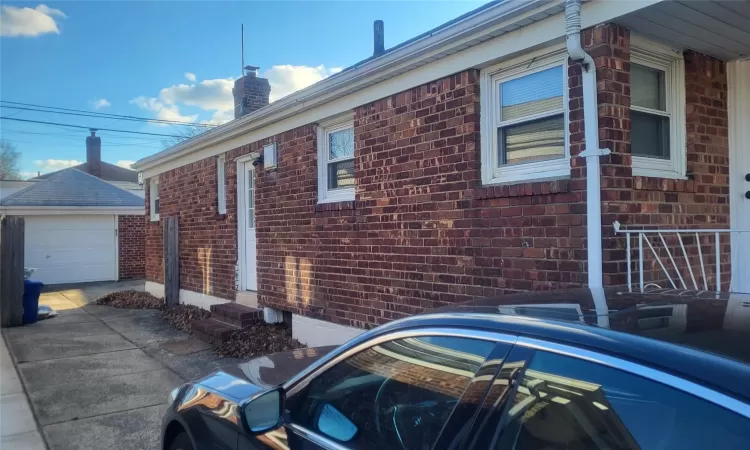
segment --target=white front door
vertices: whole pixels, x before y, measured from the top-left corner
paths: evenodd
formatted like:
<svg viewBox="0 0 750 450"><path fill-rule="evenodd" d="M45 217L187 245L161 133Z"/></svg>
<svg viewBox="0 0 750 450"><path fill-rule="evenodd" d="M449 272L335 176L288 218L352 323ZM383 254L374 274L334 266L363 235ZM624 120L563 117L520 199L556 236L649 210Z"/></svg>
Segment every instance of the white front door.
<svg viewBox="0 0 750 450"><path fill-rule="evenodd" d="M244 164L244 181L243 185L244 195L244 206L243 210L244 218L244 271L245 289L251 291L257 291L257 255L255 225L255 184L254 167L250 161Z"/></svg>
<svg viewBox="0 0 750 450"><path fill-rule="evenodd" d="M731 228L735 230L750 230L750 125L750 61L737 61L728 63L729 138L730 202ZM750 232L733 233L732 240L732 280L731 291L750 293Z"/></svg>

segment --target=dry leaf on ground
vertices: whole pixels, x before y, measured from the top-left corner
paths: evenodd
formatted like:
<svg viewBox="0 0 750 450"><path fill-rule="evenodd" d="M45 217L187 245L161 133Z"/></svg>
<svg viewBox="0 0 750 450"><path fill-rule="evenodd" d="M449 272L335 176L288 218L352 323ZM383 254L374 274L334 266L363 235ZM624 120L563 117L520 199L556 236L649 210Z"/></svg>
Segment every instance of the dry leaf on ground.
<svg viewBox="0 0 750 450"><path fill-rule="evenodd" d="M169 308L162 313L162 317L171 323L176 328L184 332L191 333L191 321L201 320L209 318L211 314L209 311L193 305L178 304Z"/></svg>
<svg viewBox="0 0 750 450"><path fill-rule="evenodd" d="M144 309L164 309L164 302L163 298L158 298L147 292L131 290L108 293L93 302L98 305L104 305L119 308Z"/></svg>
<svg viewBox="0 0 750 450"><path fill-rule="evenodd" d="M304 347L301 343L292 337L291 330L282 325L270 325L260 321L254 323L232 333L231 337L216 349L217 354L224 356L242 358L247 358L265 355L273 353L291 350Z"/></svg>

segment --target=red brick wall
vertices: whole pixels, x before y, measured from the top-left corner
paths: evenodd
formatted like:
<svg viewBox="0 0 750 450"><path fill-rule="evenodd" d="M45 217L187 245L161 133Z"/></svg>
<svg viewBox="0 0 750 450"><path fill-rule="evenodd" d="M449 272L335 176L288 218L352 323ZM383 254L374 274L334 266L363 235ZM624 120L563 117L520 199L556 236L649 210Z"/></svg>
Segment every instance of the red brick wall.
<svg viewBox="0 0 750 450"><path fill-rule="evenodd" d="M688 180L679 180L633 176L632 169L630 127L630 33L626 28L612 24L604 24L584 31L584 45L594 58L597 67L600 147L612 149L612 154L602 158L602 215L605 285L622 285L627 283L626 239L613 231L612 222L617 221L631 228L729 228L728 177L727 82L724 62L693 52L685 52L686 124L686 147ZM660 266L644 243L646 256L644 266L645 280L659 283L663 287L670 287ZM702 238L701 245L709 286L715 285L713 236ZM685 279L689 277L679 244L673 234L667 237L667 244ZM722 260L723 286L728 289L730 250L728 236L722 243ZM700 269L696 239L687 237L684 242L694 271ZM661 242L656 238L651 241L674 280L678 279ZM632 240L633 274L637 276L637 242Z"/></svg>
<svg viewBox="0 0 750 450"><path fill-rule="evenodd" d="M216 216L215 158L209 158L160 175L161 216L180 215L181 288L232 299L235 285L237 207L235 158L275 141L278 145L278 166L273 169L256 168L256 226L260 304L353 326L368 327L444 304L521 290L537 290L580 286L586 283L585 161L575 156L584 149L581 67L572 63L569 68L571 179L488 187L480 186L478 70L468 70L359 107L354 110L356 201L317 205L316 124L309 124L226 153L227 216ZM625 238L612 232L612 221L633 225L721 226L728 222L727 184L726 79L723 63L692 53L686 55L688 169L694 180L680 181L632 177L630 140L630 37L627 28L606 24L584 31L584 43L595 59L598 79L600 145L614 151L602 160L602 215L605 285L626 283ZM161 223L147 223L147 279L163 283ZM648 268L652 280L659 280L653 260Z"/></svg>
<svg viewBox="0 0 750 450"><path fill-rule="evenodd" d="M315 208L317 196L316 132L314 125L307 125L267 139L227 152L227 160L232 161L238 157L252 152L261 152L264 144L277 142L277 168L266 170L261 166L255 168L256 184L255 188L258 291L262 304L300 313L310 312L316 301L313 285L315 277L314 271L322 270L320 266L328 262L317 258L324 258L331 244L337 237L330 229L323 230L316 221ZM237 212L237 165L233 163L227 166L227 209L236 229Z"/></svg>
<svg viewBox="0 0 750 450"><path fill-rule="evenodd" d="M163 251L163 233L161 221L152 222L150 218L150 184L148 180L144 183L145 187L146 222L145 231L145 240L146 256L145 260L146 280L163 284L164 280Z"/></svg>
<svg viewBox="0 0 750 450"><path fill-rule="evenodd" d="M161 217L180 214L181 288L228 298L233 298L237 208L235 157L260 150L265 143L278 142L278 168L256 169L256 226L260 304L358 327L369 327L440 305L515 291L580 286L585 282L585 262L582 191L586 186L579 179L521 184L509 186L481 187L479 171L479 72L471 70L359 107L355 111L356 167L356 201L317 205L317 167L316 128L312 124L227 152L227 218L215 221L215 170L213 157L160 175ZM148 278L159 283L163 280L161 223L147 224ZM207 250L213 269L205 278L201 269Z"/></svg>
<svg viewBox="0 0 750 450"><path fill-rule="evenodd" d="M137 279L145 277L145 223L143 215L134 215L130 216L118 216L118 244L119 266L119 279Z"/></svg>
<svg viewBox="0 0 750 450"><path fill-rule="evenodd" d="M479 188L478 72L468 71L360 107L355 110L356 170L356 201L317 206L317 157L315 125L305 126L227 153L227 160L261 149L264 143L277 141L279 158L277 169L256 169L256 208L259 291L261 304L364 328L447 303L518 290L578 286L584 281L581 221L581 192L569 180L492 188ZM236 166L227 167L230 218L236 219Z"/></svg>
<svg viewBox="0 0 750 450"><path fill-rule="evenodd" d="M210 157L159 175L160 218L159 222L152 222L147 218L146 242L147 252L146 267L148 280L163 283L163 221L167 216L179 216L180 288L226 299L234 299L235 287L235 266L237 258L236 241L236 208L224 215L217 215L216 157ZM147 188L146 204L150 206L150 192Z"/></svg>

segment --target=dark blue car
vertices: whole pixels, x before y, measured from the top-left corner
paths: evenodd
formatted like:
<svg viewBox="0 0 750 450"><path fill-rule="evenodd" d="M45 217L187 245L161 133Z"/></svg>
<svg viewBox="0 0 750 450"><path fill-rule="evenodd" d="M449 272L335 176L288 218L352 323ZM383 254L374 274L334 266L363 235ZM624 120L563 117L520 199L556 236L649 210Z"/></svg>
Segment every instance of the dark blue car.
<svg viewBox="0 0 750 450"><path fill-rule="evenodd" d="M750 295L665 291L636 294L614 289L602 291L578 290L515 294L453 306L380 326L339 347L311 348L263 357L218 372L173 391L163 425L164 449L371 449L375 450L542 449L656 449L661 450L712 449L750 449Z"/></svg>

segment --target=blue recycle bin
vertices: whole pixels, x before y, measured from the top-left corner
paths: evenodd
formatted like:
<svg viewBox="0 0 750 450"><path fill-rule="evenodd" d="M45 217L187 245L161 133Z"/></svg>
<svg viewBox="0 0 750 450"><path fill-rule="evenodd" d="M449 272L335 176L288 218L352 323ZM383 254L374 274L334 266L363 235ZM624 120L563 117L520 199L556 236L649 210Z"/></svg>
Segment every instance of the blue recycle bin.
<svg viewBox="0 0 750 450"><path fill-rule="evenodd" d="M31 324L37 322L39 305L39 298L44 285L42 282L29 280L24 280L23 307L23 324Z"/></svg>

